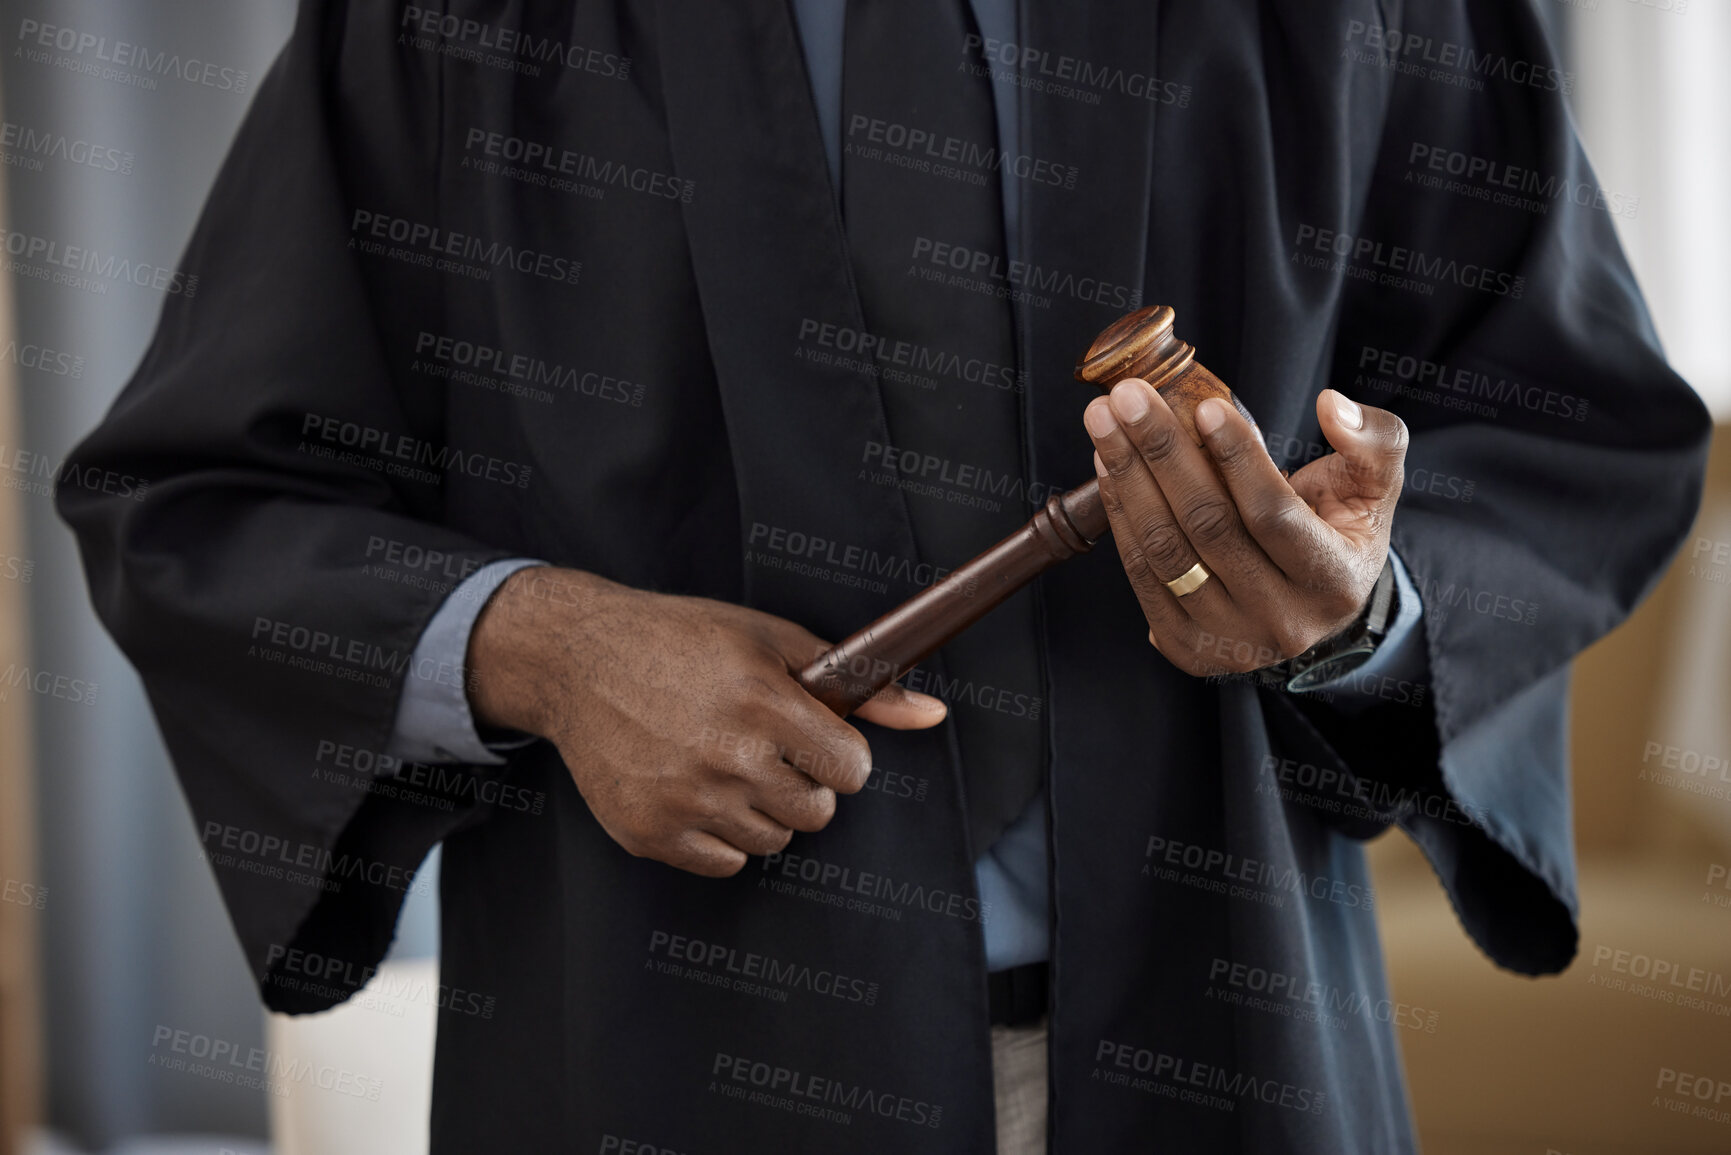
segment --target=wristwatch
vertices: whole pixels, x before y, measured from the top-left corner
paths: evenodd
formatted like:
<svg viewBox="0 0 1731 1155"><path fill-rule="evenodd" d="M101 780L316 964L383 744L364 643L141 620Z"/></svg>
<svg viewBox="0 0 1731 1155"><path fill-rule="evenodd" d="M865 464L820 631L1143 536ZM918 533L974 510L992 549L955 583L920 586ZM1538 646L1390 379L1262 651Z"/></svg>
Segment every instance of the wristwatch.
<svg viewBox="0 0 1731 1155"><path fill-rule="evenodd" d="M1351 626L1335 636L1318 643L1305 652L1273 668L1277 681L1280 672L1285 672L1284 690L1299 693L1313 690L1356 669L1369 659L1386 633L1394 599L1395 584L1392 560L1386 560L1364 610Z"/></svg>

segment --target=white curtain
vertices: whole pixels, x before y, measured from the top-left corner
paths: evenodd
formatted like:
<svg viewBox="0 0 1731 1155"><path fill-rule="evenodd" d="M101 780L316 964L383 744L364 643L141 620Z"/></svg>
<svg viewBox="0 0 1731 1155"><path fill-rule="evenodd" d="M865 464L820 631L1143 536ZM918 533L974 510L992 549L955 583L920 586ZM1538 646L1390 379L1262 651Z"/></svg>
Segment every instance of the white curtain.
<svg viewBox="0 0 1731 1155"><path fill-rule="evenodd" d="M93 618L71 535L43 496L24 499L27 554L37 563L29 589L34 667L98 684L92 707L32 695L37 749L38 868L51 897L42 922L50 1125L87 1148L101 1149L141 1135L175 1132L264 1136L268 1111L262 1095L149 1064L157 1027L189 1030L245 1048L263 1045L261 1009L134 673ZM112 172L48 156L37 165L16 141L5 169L11 230L159 266L177 266L199 210L251 96L292 26L296 0L27 0L7 4L0 25L0 72L7 123L130 154L130 172ZM101 295L14 276L17 339L84 359L81 375L18 368L20 426L7 457L21 449L57 462L99 420L140 359L159 315L161 294L119 281ZM162 75L152 89L72 70L26 54L39 46L22 33L31 20L248 73L246 95ZM407 935L424 953L431 948L424 910Z"/></svg>
<svg viewBox="0 0 1731 1155"><path fill-rule="evenodd" d="M1704 397L1721 427L1731 420L1731 76L1724 64L1731 47L1731 3L1726 0L1598 0L1598 8L1575 13L1572 43L1579 83L1575 104L1583 136L1604 187L1641 198L1635 216L1616 221L1672 363ZM1651 741L1698 759L1731 754L1731 583L1731 568L1716 560L1731 537L1731 499L1710 491L1683 554L1678 623L1662 674L1665 708ZM1731 804L1721 775L1704 771L1676 776L1709 792L1662 790L1662 802L1731 839Z"/></svg>
<svg viewBox="0 0 1731 1155"><path fill-rule="evenodd" d="M1588 151L1606 191L1640 198L1635 214L1614 217L1673 365L1701 392L1721 424L1731 420L1731 71L1725 64L1731 49L1731 3L1726 0L1580 0L1566 9L1572 17L1571 54L1577 82L1574 105Z"/></svg>

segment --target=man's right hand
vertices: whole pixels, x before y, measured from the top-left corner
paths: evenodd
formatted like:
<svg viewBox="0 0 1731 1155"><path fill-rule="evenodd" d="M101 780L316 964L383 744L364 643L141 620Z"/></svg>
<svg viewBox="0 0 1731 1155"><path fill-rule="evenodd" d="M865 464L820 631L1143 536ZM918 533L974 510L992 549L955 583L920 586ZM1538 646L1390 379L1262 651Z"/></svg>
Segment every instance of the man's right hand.
<svg viewBox="0 0 1731 1155"><path fill-rule="evenodd" d="M602 827L625 851L705 876L733 876L751 856L782 851L795 832L823 829L834 813L837 794L861 790L872 768L865 737L802 689L795 674L829 645L786 619L716 600L638 591L577 570L533 566L511 575L482 610L471 635L468 658L470 702L476 721L542 736L557 745L581 794ZM925 729L943 720L946 707L936 698L891 685L856 711L862 718L893 729Z"/></svg>

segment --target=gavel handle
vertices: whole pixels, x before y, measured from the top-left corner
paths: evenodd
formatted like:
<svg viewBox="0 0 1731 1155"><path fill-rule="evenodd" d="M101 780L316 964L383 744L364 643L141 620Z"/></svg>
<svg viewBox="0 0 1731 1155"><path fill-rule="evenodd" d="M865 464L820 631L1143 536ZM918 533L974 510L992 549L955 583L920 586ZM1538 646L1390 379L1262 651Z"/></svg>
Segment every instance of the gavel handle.
<svg viewBox="0 0 1731 1155"><path fill-rule="evenodd" d="M1055 564L1088 550L1110 527L1095 478L1085 484L1049 500L1022 528L817 658L797 675L804 688L843 718ZM1100 334L1076 368L1075 378L1103 389L1134 375L1155 388L1194 442L1201 444L1193 423L1194 407L1208 396L1230 401L1254 428L1254 419L1227 387L1194 359L1193 350L1173 334L1174 312L1167 306L1149 306L1119 319Z"/></svg>
<svg viewBox="0 0 1731 1155"><path fill-rule="evenodd" d="M802 686L842 718L849 714L1049 568L1088 549L1109 529L1096 478L1075 489L1052 497L1022 528L827 651L797 675Z"/></svg>

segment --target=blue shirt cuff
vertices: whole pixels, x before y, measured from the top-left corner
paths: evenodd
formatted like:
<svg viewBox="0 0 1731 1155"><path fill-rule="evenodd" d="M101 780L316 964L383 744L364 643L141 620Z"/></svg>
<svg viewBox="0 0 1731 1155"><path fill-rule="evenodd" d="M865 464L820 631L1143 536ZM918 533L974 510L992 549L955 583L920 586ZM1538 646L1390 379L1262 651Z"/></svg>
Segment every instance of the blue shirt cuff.
<svg viewBox="0 0 1731 1155"><path fill-rule="evenodd" d="M532 738L486 744L478 733L467 699L465 669L469 639L480 611L505 579L523 568L549 564L534 558L502 559L482 567L453 589L428 623L417 644L399 704L387 754L406 761L495 765L505 762L495 751L527 744ZM451 670L459 672L456 678L424 677L418 671Z"/></svg>

